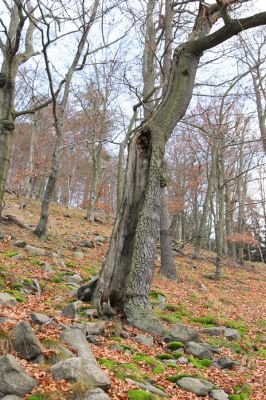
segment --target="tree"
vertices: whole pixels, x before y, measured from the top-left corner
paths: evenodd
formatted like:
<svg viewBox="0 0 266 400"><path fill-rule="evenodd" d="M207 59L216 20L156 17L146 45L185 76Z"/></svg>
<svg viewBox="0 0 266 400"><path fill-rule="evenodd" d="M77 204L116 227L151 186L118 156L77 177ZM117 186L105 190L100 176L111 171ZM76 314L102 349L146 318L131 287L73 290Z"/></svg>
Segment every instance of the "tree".
<svg viewBox="0 0 266 400"><path fill-rule="evenodd" d="M135 326L155 332L161 332L161 328L153 313L149 303L148 296L153 274L155 249L159 231L161 190L165 183L163 160L166 144L171 135L174 128L183 116L188 108L192 94L196 73L202 53L224 42L240 32L266 23L266 13L260 13L253 16L239 19L231 19L227 9L228 4L233 5L235 1L224 2L217 0L216 4L208 6L201 1L195 23L187 41L178 46L175 50L167 89L160 104L141 125L129 144L125 187L123 200L115 222L109 251L93 295L93 302L103 312L112 308L123 311L128 321ZM223 17L224 25L214 33L210 33L212 26L219 16Z"/></svg>

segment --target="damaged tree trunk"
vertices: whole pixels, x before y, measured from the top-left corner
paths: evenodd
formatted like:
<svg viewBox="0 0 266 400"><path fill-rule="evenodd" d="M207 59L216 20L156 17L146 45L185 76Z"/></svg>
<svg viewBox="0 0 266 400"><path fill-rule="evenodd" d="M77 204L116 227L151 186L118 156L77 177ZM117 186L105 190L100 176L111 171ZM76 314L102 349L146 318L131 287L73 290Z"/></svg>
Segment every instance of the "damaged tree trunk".
<svg viewBox="0 0 266 400"><path fill-rule="evenodd" d="M244 29L249 28L259 21L266 22L266 12L261 16L231 21L222 28L212 34L208 35L211 28L212 15L217 11L217 4L209 7L201 4L199 12L195 25L188 41L175 50L168 86L163 99L157 108L142 125L131 141L129 146L124 195L116 220L114 227L109 251L97 283L92 300L102 314L107 307L123 312L129 323L139 328L161 334L163 330L153 312L148 297L153 275L156 243L159 234L161 190L165 185L165 179L163 171L163 160L166 143L178 121L184 116L191 99L198 64L203 51L216 46Z"/></svg>

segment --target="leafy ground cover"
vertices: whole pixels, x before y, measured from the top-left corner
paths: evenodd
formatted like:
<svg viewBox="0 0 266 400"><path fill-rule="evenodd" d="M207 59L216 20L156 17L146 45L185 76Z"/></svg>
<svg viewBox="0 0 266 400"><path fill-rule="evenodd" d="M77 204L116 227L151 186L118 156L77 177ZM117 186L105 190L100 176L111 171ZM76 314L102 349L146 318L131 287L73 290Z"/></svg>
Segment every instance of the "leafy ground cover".
<svg viewBox="0 0 266 400"><path fill-rule="evenodd" d="M135 336L143 333L118 319L106 322L104 334L98 337L100 344L90 344L99 364L111 378L112 386L108 393L111 398L116 400L133 399L159 399L158 395L146 393L131 381L145 382L148 378L152 384L166 393L174 400L182 399L187 400L200 399L197 395L181 390L175 383L179 376L201 376L228 392L231 400L262 400L265 395L265 381L266 359L265 341L266 321L264 292L265 294L266 265L246 263L243 268L230 259L225 259L223 265L223 279L219 282L210 281L207 276L213 273L214 267L211 253L203 253L204 259L194 260L188 255L192 251L188 246L184 252L189 256L181 255L176 257L179 279L178 283L161 278L157 270L151 293L151 301L158 316L166 326L177 323L199 328L222 326L237 329L241 335L241 341L228 341L222 336L202 336L205 340L221 349L221 356L232 358L240 364L231 370L223 370L213 367L209 360L199 360L193 357L188 357L188 364L179 364L178 360L182 355L183 345L179 342L166 343L160 338L155 336L153 348L137 343ZM92 224L84 220L85 211L53 205L50 218L49 237L45 242L38 240L29 229L23 229L15 225L7 224L0 225L0 232L5 237L0 243L0 291L12 294L18 300L18 305L13 308L0 306L0 316L11 320L0 324L0 355L11 353L17 356L12 348L10 334L12 327L22 320L31 322L30 315L32 311L45 313L56 322L67 325L74 322L62 316L61 311L67 304L73 301L70 291L71 287L64 279L65 275L72 276L77 272L85 281L98 272L108 249L108 240L98 244L95 239L97 236L110 237L112 226L111 220L101 224ZM81 393L84 388L62 381L54 381L46 363L34 364L16 357L16 359L39 384L32 394L24 397L31 400L52 400L71 399L75 393ZM40 205L36 202L30 202L24 211L19 209L16 197L8 196L6 214L12 214L27 225L36 225ZM45 347L45 357L49 358L55 353L54 348L59 341L59 325L46 324L34 331ZM15 247L14 243L17 239L24 240L30 245L47 249L47 256L32 256L26 250ZM74 258L73 250L83 240L91 240L94 244L93 248L80 248L85 256L81 259ZM90 305L83 304L79 315L82 320L92 320L85 314ZM34 293L30 288L38 281L39 289ZM49 273L43 267L43 262L52 267ZM176 358L177 364L168 362L169 358ZM15 259L18 254L23 255L22 259Z"/></svg>

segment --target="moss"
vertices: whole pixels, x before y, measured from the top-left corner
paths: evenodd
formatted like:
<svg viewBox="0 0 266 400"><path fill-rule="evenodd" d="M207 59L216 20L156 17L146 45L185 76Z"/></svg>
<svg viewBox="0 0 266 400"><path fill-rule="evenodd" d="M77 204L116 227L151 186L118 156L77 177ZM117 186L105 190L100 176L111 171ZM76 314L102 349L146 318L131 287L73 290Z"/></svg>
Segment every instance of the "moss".
<svg viewBox="0 0 266 400"><path fill-rule="evenodd" d="M162 360L173 359L173 355L172 354L164 353L162 354L157 355L157 358Z"/></svg>
<svg viewBox="0 0 266 400"><path fill-rule="evenodd" d="M113 341L121 343L122 342L122 338L120 337L113 336L113 337L108 338Z"/></svg>
<svg viewBox="0 0 266 400"><path fill-rule="evenodd" d="M5 288L6 286L5 282L1 277L0 279L0 288Z"/></svg>
<svg viewBox="0 0 266 400"><path fill-rule="evenodd" d="M133 360L138 361L144 361L146 364L151 365L156 363L157 361L152 357L147 356L144 354L138 354L136 355L132 356Z"/></svg>
<svg viewBox="0 0 266 400"><path fill-rule="evenodd" d="M76 268L77 267L76 264L72 263L65 263L66 267L71 268Z"/></svg>
<svg viewBox="0 0 266 400"><path fill-rule="evenodd" d="M174 352L173 355L174 358L177 359L184 355L183 353L176 351L178 352Z"/></svg>
<svg viewBox="0 0 266 400"><path fill-rule="evenodd" d="M244 393L239 393L241 394L233 394L229 395L229 399L232 400L250 400L250 397Z"/></svg>
<svg viewBox="0 0 266 400"><path fill-rule="evenodd" d="M158 317L165 321L170 322L168 323L173 324L183 322L182 317L182 316L174 314L168 314L159 310L161 311L157 311L157 313Z"/></svg>
<svg viewBox="0 0 266 400"><path fill-rule="evenodd" d="M10 258L11 258L17 255L19 253L16 251L12 251L10 252L4 253L4 256Z"/></svg>
<svg viewBox="0 0 266 400"><path fill-rule="evenodd" d="M18 289L23 288L23 284L19 282L15 283L14 283L9 286L13 289Z"/></svg>
<svg viewBox="0 0 266 400"><path fill-rule="evenodd" d="M43 400L47 399L47 397L45 398L43 394L33 394L35 395L31 395L28 399L29 400Z"/></svg>
<svg viewBox="0 0 266 400"><path fill-rule="evenodd" d="M177 349L185 347L183 346L185 345L181 342L175 341L171 342L170 341L167 345L167 348L171 350L177 350Z"/></svg>
<svg viewBox="0 0 266 400"><path fill-rule="evenodd" d="M6 270L7 269L3 266L0 266L0 272L5 272Z"/></svg>
<svg viewBox="0 0 266 400"><path fill-rule="evenodd" d="M52 277L52 282L56 283L60 283L64 280L60 277L54 277L53 279Z"/></svg>
<svg viewBox="0 0 266 400"><path fill-rule="evenodd" d="M192 356L189 356L188 359L193 366L197 368L207 368L212 364L212 360L206 359L201 360Z"/></svg>
<svg viewBox="0 0 266 400"><path fill-rule="evenodd" d="M33 265L40 265L40 260L34 259L32 259L31 262Z"/></svg>
<svg viewBox="0 0 266 400"><path fill-rule="evenodd" d="M152 366L152 370L153 374L157 375L158 374L162 374L165 370L165 366L161 363L157 362L155 366Z"/></svg>
<svg viewBox="0 0 266 400"><path fill-rule="evenodd" d="M247 327L246 327L242 321L236 321L226 320L222 322L228 328L237 329L242 336L246 334L248 331Z"/></svg>
<svg viewBox="0 0 266 400"><path fill-rule="evenodd" d="M216 318L212 316L206 316L202 317L198 317L192 318L189 320L192 322L196 322L206 325L216 325Z"/></svg>
<svg viewBox="0 0 266 400"><path fill-rule="evenodd" d="M105 359L98 359L99 364L109 369L113 369L111 368L117 367L118 363L115 361L113 361Z"/></svg>
<svg viewBox="0 0 266 400"><path fill-rule="evenodd" d="M14 296L18 302L25 302L26 299L25 298L19 291L15 290L5 290L5 292L10 294Z"/></svg>
<svg viewBox="0 0 266 400"><path fill-rule="evenodd" d="M150 298L151 298L158 301L163 299L161 298L164 298L165 300L166 296L161 290L154 290L149 293Z"/></svg>
<svg viewBox="0 0 266 400"><path fill-rule="evenodd" d="M146 391L139 389L128 390L128 399L131 400L157 400L158 398L158 397Z"/></svg>
<svg viewBox="0 0 266 400"><path fill-rule="evenodd" d="M258 353L260 357L260 358L265 359L266 359L266 349L262 348L260 348L258 349Z"/></svg>

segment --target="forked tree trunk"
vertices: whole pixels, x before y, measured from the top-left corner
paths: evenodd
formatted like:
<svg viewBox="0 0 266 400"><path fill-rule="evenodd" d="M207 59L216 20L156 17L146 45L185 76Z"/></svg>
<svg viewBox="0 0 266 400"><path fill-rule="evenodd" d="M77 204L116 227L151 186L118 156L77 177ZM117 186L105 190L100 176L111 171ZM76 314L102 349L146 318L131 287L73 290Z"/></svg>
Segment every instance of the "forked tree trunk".
<svg viewBox="0 0 266 400"><path fill-rule="evenodd" d="M162 190L161 197L160 221L160 237L161 257L161 261L160 274L170 279L177 279L176 267L173 256L172 251L172 244L170 230L170 226L169 215L167 205L167 200L166 195L164 187Z"/></svg>
<svg viewBox="0 0 266 400"><path fill-rule="evenodd" d="M161 189L165 181L163 174L163 160L166 143L178 121L182 118L188 107L191 97L198 65L202 52L208 48L214 47L245 28L253 26L259 21L253 18L233 22L204 39L211 27L211 17L208 13L209 8L201 3L199 13L192 33L188 42L178 47L175 52L167 90L161 103L148 120L144 122L131 142L129 147L124 194L122 204L119 210L114 227L109 251L97 283L92 300L101 312L110 307L123 312L129 323L137 327L154 332L161 333L163 329L154 315L148 297L153 275L156 243L159 233ZM262 19L266 18L263 13Z"/></svg>

